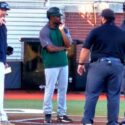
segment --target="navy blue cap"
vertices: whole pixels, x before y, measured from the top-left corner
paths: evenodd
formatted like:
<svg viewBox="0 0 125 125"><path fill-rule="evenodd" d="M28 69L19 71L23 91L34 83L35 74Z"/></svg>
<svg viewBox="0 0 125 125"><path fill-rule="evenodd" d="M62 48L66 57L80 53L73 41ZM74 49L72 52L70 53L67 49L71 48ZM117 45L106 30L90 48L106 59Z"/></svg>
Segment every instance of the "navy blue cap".
<svg viewBox="0 0 125 125"><path fill-rule="evenodd" d="M101 16L107 19L111 18L109 19L115 19L115 15L113 10L109 9L105 9L103 10L102 11Z"/></svg>
<svg viewBox="0 0 125 125"><path fill-rule="evenodd" d="M0 2L0 9L5 10L10 10L10 7L8 3L4 2Z"/></svg>

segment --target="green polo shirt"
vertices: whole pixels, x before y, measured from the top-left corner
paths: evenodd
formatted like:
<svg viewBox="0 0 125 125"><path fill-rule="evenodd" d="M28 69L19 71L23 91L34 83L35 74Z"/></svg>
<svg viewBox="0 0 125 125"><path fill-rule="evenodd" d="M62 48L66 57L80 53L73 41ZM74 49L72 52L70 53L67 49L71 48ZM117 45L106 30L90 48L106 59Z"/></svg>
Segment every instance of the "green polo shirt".
<svg viewBox="0 0 125 125"><path fill-rule="evenodd" d="M44 48L42 48L42 57L45 68L48 68L59 67L68 65L68 61L66 51L53 52L49 52ZM49 38L52 42L53 45L58 46L64 46L64 44L62 36L60 31L58 30L60 29L55 28L57 29L49 29Z"/></svg>

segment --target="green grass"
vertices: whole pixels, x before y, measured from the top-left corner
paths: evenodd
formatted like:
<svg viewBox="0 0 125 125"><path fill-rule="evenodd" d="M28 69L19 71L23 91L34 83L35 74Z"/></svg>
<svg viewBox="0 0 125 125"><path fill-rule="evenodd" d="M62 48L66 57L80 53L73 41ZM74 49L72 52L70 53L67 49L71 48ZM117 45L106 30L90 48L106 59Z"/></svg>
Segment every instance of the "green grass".
<svg viewBox="0 0 125 125"><path fill-rule="evenodd" d="M42 101L38 100L5 100L5 108L17 108L32 109L42 109ZM68 113L70 115L82 115L83 113L84 101L79 101L73 100L75 101L67 101ZM96 107L96 116L106 116L107 110L107 103L104 99L103 101L99 100ZM123 100L121 100L120 107L120 115L122 118L125 110L125 101ZM57 106L56 101L53 101L54 112L55 111L56 111Z"/></svg>

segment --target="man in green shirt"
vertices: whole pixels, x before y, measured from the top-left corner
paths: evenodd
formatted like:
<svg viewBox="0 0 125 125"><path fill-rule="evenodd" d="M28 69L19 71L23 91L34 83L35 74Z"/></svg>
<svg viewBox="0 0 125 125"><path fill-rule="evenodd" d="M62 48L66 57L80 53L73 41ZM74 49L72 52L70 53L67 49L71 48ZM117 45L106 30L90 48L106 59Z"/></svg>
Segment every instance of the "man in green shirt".
<svg viewBox="0 0 125 125"><path fill-rule="evenodd" d="M70 47L72 40L70 34L68 30L61 21L61 18L62 14L60 13L60 9L56 7L51 7L47 12L47 17L49 20L49 22L41 29L40 34L40 40L42 48L42 57L45 69L45 78L46 82L44 98L43 107L45 118L44 122L46 123L50 123L51 122L52 106L52 99L56 83L58 86L58 94L57 101L58 105L57 110L57 119L59 122L63 122L67 123L72 121L66 114L67 107L66 104L66 97L68 82L68 61L66 52L66 48Z"/></svg>

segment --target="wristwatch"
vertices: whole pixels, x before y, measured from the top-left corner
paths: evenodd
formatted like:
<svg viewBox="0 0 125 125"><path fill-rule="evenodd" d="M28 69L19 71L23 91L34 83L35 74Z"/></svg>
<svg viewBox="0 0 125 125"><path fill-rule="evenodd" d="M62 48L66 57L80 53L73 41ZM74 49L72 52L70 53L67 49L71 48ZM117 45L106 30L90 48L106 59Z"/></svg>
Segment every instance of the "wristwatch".
<svg viewBox="0 0 125 125"><path fill-rule="evenodd" d="M86 63L78 63L78 65L84 65Z"/></svg>

